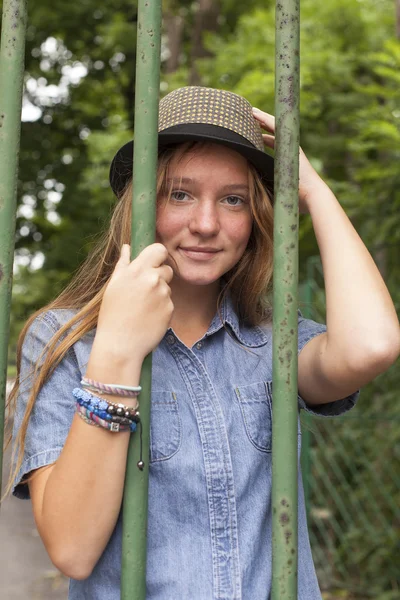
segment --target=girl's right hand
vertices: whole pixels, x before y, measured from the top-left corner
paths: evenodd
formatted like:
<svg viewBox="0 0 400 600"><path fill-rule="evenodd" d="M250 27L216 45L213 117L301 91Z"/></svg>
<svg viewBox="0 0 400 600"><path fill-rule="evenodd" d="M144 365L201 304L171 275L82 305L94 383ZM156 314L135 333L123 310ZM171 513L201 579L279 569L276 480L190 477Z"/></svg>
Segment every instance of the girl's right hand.
<svg viewBox="0 0 400 600"><path fill-rule="evenodd" d="M142 360L157 346L163 337L170 323L174 308L171 298L171 290L169 285L173 276L173 269L164 263L168 257L168 250L161 243L155 243L145 248L132 262L130 258L130 247L127 243L123 245L120 257L105 291L100 309L95 341L111 352L114 358Z"/></svg>

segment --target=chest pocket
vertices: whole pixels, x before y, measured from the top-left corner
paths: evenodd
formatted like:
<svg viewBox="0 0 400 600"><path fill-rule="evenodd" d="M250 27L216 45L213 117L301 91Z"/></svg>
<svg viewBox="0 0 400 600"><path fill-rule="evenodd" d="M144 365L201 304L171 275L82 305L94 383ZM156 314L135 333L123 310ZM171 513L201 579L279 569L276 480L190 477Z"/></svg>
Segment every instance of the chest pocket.
<svg viewBox="0 0 400 600"><path fill-rule="evenodd" d="M238 399L247 435L251 443L259 450L265 452L272 452L272 381L254 383L246 386L240 386L235 389L237 399ZM300 453L301 447L301 427L300 418L298 418L298 448Z"/></svg>
<svg viewBox="0 0 400 600"><path fill-rule="evenodd" d="M271 452L272 446L272 388L270 382L259 382L244 386L240 386L235 389L237 399L239 403L247 435L251 443L259 450L265 452Z"/></svg>
<svg viewBox="0 0 400 600"><path fill-rule="evenodd" d="M151 411L150 432L150 462L152 463L169 459L177 453L181 444L181 424L176 395L172 392L157 391L152 393Z"/></svg>

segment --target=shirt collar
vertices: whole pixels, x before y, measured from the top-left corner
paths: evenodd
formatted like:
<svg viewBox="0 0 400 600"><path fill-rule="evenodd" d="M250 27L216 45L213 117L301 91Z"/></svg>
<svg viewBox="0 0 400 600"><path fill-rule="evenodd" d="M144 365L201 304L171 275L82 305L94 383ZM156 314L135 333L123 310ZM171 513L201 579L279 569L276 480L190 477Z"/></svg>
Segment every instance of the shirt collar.
<svg viewBox="0 0 400 600"><path fill-rule="evenodd" d="M210 336L218 331L224 326L228 326L231 331L240 343L248 347L259 347L265 345L271 340L272 332L271 323L264 326L248 326L240 322L237 314L234 308L230 293L225 295L219 311L216 314L206 334L206 337Z"/></svg>

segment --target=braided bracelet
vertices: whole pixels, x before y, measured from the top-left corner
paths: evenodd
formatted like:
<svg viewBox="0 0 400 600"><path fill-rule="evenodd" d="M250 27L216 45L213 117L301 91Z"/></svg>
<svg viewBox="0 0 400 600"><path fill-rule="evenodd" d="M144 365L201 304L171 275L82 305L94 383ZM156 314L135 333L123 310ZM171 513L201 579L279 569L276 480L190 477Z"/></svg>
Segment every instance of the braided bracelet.
<svg viewBox="0 0 400 600"><path fill-rule="evenodd" d="M77 413L80 418L86 423L92 426L99 427L100 427L100 425L89 418L85 415L79 411L77 409Z"/></svg>
<svg viewBox="0 0 400 600"><path fill-rule="evenodd" d="M84 377L83 377L81 382L82 388L89 388L97 392L102 393L107 393L111 395L119 396L124 397L135 397L139 395L142 389L140 386L128 386L117 384L106 384Z"/></svg>

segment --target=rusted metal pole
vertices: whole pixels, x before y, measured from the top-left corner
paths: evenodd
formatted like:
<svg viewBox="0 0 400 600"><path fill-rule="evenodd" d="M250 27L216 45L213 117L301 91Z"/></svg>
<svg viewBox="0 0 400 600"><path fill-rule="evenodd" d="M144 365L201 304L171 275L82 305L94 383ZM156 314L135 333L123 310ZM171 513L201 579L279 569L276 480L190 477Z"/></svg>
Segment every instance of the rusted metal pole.
<svg viewBox="0 0 400 600"><path fill-rule="evenodd" d="M160 72L161 22L161 0L139 0L138 13L137 54L135 101L135 143L133 173L132 237L131 242L132 258L136 257L144 247L154 242L155 235L156 183L158 152L158 116ZM143 470L138 470L140 435L139 431L131 437L125 483L123 510L123 538L122 563L121 600L146 600L146 572L149 448L151 392L151 355L144 360L141 376L140 412L143 428L143 453L145 465Z"/></svg>
<svg viewBox="0 0 400 600"><path fill-rule="evenodd" d="M300 0L277 0L276 9L275 115L276 119L274 232L274 285L273 308L273 444L272 500L273 516L273 557L272 600L297 600L298 531L297 526L298 507L297 426L298 413L297 405L297 332L298 240L298 181L299 159L299 36Z"/></svg>
<svg viewBox="0 0 400 600"><path fill-rule="evenodd" d="M24 64L25 38L27 14L27 0L4 0L3 7L0 58L0 490L2 475L2 458L7 367L10 311L12 283L16 209L17 172L18 168Z"/></svg>

